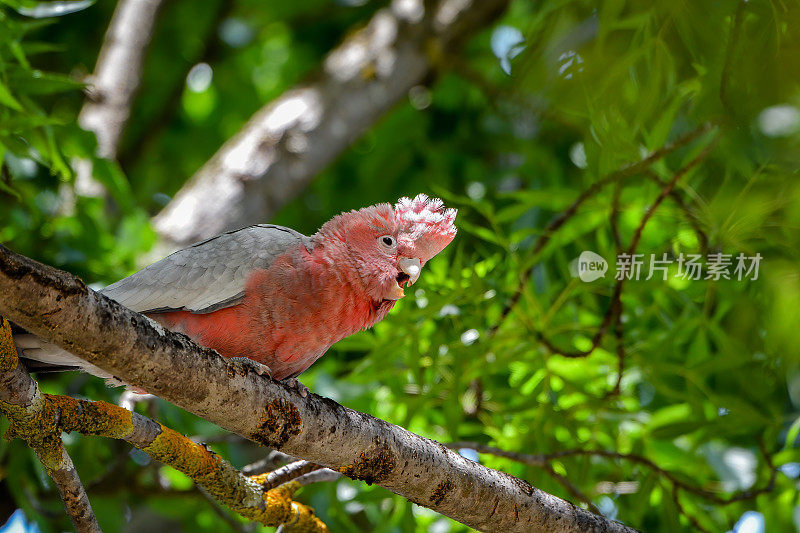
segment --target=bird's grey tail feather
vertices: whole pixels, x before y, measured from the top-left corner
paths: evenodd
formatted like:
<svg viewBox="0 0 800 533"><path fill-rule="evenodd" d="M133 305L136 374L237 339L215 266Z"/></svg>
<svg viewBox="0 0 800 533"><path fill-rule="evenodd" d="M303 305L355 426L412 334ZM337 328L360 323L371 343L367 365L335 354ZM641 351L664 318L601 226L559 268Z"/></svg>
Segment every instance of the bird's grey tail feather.
<svg viewBox="0 0 800 533"><path fill-rule="evenodd" d="M81 367L73 365L62 365L50 364L23 357L22 355L21 360L29 372L41 374L48 373L55 373L69 371L77 371L81 370Z"/></svg>
<svg viewBox="0 0 800 533"><path fill-rule="evenodd" d="M54 372L72 370L80 370L107 380L112 380L113 376L92 364L51 343L47 342L35 335L18 328L13 335L20 357L28 369L33 372Z"/></svg>

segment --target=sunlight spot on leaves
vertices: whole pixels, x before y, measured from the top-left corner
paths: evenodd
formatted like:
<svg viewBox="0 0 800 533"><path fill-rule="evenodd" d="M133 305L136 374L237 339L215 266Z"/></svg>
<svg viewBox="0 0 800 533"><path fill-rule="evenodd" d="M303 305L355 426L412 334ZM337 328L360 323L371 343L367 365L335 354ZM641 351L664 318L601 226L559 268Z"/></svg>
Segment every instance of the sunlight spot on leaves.
<svg viewBox="0 0 800 533"><path fill-rule="evenodd" d="M764 517L761 513L753 511L746 511L735 525L733 529L733 533L764 533L765 529Z"/></svg>
<svg viewBox="0 0 800 533"><path fill-rule="evenodd" d="M758 119L759 127L763 134L769 137L785 137L791 135L800 131L800 111L795 107L788 105L777 105L766 108L759 114Z"/></svg>
<svg viewBox="0 0 800 533"><path fill-rule="evenodd" d="M479 337L479 332L475 329L471 329L464 332L461 336L461 342L465 345L470 345L474 343Z"/></svg>
<svg viewBox="0 0 800 533"><path fill-rule="evenodd" d="M493 53L499 59L501 68L506 74L511 75L511 66L510 61L525 49L523 36L520 30L514 27L506 25L500 25L494 31L491 38L490 45Z"/></svg>

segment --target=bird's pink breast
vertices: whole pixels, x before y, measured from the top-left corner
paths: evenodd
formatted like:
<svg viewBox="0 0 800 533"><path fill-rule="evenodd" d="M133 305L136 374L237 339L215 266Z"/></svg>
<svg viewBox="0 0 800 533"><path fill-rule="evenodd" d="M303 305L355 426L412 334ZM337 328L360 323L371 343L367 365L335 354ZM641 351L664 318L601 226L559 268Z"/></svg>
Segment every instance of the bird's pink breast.
<svg viewBox="0 0 800 533"><path fill-rule="evenodd" d="M154 314L150 316L169 329L183 333L200 344L214 349L226 357L248 357L270 367L276 380L296 375L305 370L335 342L382 319L392 306L393 302L373 303L364 295L356 274L351 275L346 269L334 268L334 261L322 254L312 254L303 247L286 253L274 261L268 270L256 270L248 277L243 302L211 313L199 314L183 311Z"/></svg>

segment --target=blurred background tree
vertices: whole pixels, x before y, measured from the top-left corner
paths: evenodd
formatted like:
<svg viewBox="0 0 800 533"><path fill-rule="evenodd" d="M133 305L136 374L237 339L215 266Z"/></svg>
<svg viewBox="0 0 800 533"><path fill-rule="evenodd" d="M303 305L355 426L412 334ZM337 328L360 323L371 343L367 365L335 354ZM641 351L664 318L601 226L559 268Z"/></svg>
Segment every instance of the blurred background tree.
<svg viewBox="0 0 800 533"><path fill-rule="evenodd" d="M797 314L800 303L800 150L800 4L770 0L694 2L512 0L501 18L474 32L458 50L430 51L433 70L270 220L309 234L335 213L424 191L459 208L460 234L385 322L338 344L302 377L311 390L439 441L456 444L466 456L521 477L535 486L645 531L788 531L800 529L800 359ZM158 14L137 95L115 160L97 157L94 135L77 127L85 77L91 72L115 5L111 2L3 0L0 12L0 241L21 253L80 275L88 283L104 286L152 260L158 236L149 223L191 176L260 108L318 70L326 54L389 4L375 0L165 2ZM252 529L205 499L188 479L117 442L75 435L65 438L104 531ZM310 485L300 494L334 531L464 531L464 527L377 487L347 480ZM56 492L24 442L0 443L0 521L27 530L58 531L70 527ZM142 407L167 425L206 442L239 467L257 459L266 452L159 400ZM121 392L82 374L41 377L44 391L115 401ZM731 279L685 280L678 273L678 257L732 253ZM660 273L621 282L614 279L616 256L624 251L671 260L666 281ZM577 279L575 259L589 249L610 262L606 276L588 284ZM107 192L99 197L75 194L73 163L91 160L94 178ZM757 279L737 280L732 268L737 254L763 257ZM502 457L501 450L527 456Z"/></svg>

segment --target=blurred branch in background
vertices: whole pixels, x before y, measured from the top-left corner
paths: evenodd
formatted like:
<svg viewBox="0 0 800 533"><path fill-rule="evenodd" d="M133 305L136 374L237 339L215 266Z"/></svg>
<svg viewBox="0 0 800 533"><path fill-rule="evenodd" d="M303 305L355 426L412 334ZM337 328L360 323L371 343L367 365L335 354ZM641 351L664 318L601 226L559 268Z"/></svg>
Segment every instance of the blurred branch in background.
<svg viewBox="0 0 800 533"><path fill-rule="evenodd" d="M325 59L323 68L312 77L313 81L289 91L262 109L201 168L153 221L156 230L169 245L185 245L241 226L267 221L282 206L301 192L316 175L414 87L436 72L444 53L458 46L465 38L494 21L505 10L508 0L488 0L476 1L444 0L433 10L419 0L393 2L391 7L379 10L365 28L348 38Z"/></svg>
<svg viewBox="0 0 800 533"><path fill-rule="evenodd" d="M145 125L140 127L137 132L129 132L124 143L119 148L118 159L121 166L126 172L152 145L157 145L162 131L167 128L171 120L181 111L181 97L185 89L186 77L195 65L203 63L213 63L220 58L222 47L222 40L219 34L220 29L237 3L227 0L220 0L217 4L215 13L211 18L211 22L205 29L205 34L201 36L202 44L195 54L189 58L185 58L181 67L183 75L175 77L166 96L158 100L158 110L147 117Z"/></svg>
<svg viewBox="0 0 800 533"><path fill-rule="evenodd" d="M98 145L98 156L112 160L116 159L121 138L130 114L134 96L140 84L143 60L155 25L157 13L164 0L120 0L116 7L100 50L94 72L88 80L87 99L77 119L81 127L96 134ZM74 165L76 169L75 193L85 196L101 196L105 193L103 185L94 179L92 164L87 160L79 160Z"/></svg>

